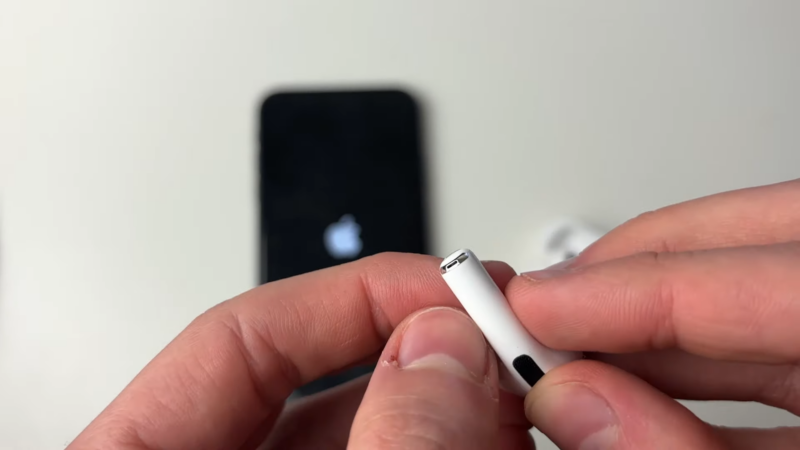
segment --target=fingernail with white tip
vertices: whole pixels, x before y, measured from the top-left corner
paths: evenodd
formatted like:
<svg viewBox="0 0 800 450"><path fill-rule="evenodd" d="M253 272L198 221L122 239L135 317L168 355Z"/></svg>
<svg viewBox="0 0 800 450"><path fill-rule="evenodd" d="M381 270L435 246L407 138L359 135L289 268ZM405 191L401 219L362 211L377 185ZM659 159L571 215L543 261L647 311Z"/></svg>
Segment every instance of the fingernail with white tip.
<svg viewBox="0 0 800 450"><path fill-rule="evenodd" d="M577 383L569 383L549 387L539 395L526 399L526 415L534 426L547 430L548 435L561 449L588 450L611 450L617 448L619 429L616 414L605 399L583 384Z"/></svg>
<svg viewBox="0 0 800 450"><path fill-rule="evenodd" d="M448 371L467 376L481 383L485 380L488 366L487 361L488 349L482 333L470 318L463 313L449 308L438 308L420 313L417 317L412 318L402 336L397 359L398 365L404 369L430 369Z"/></svg>

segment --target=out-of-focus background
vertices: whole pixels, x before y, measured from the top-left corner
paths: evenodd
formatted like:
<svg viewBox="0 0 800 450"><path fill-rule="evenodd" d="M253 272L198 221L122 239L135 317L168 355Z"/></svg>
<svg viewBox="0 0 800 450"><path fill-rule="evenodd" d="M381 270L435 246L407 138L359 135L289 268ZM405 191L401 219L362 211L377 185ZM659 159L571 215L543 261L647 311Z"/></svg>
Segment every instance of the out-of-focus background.
<svg viewBox="0 0 800 450"><path fill-rule="evenodd" d="M274 89L406 87L424 104L433 252L442 255L466 244L486 259L503 259L522 271L542 264L536 231L552 220L569 215L607 229L645 210L715 192L794 178L800 165L800 27L800 3L789 1L620 2L440 1L195 1L5 0L0 8L0 419L0 449L60 448L68 443L158 351L201 311L257 284L257 121L259 104ZM719 424L765 426L798 423L795 417L756 404L688 404L703 418ZM461 220L466 210L477 220Z"/></svg>

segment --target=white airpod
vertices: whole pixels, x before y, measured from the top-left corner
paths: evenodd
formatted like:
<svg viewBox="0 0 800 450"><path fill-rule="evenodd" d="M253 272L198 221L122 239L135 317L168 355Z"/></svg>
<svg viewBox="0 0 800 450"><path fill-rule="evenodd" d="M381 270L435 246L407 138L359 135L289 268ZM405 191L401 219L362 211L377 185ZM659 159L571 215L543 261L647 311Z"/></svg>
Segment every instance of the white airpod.
<svg viewBox="0 0 800 450"><path fill-rule="evenodd" d="M461 249L446 257L440 265L440 271L445 281L470 316L480 328L504 367L503 380L505 388L523 397L543 374L556 367L583 357L580 352L557 351L546 347L534 339L516 317L506 299L476 256L469 249Z"/></svg>
<svg viewBox="0 0 800 450"><path fill-rule="evenodd" d="M594 226L571 218L565 218L553 222L542 230L541 244L541 248L545 261L545 266L549 266L578 255L603 235L602 231Z"/></svg>

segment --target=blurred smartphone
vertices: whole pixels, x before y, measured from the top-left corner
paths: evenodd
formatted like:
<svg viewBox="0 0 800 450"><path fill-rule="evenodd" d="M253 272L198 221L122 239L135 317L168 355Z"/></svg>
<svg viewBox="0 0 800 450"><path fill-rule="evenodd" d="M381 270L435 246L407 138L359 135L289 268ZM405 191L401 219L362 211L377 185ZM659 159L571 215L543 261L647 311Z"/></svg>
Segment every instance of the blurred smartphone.
<svg viewBox="0 0 800 450"><path fill-rule="evenodd" d="M260 183L261 229L260 277L262 283L281 279L340 264L385 251L427 253L427 247L420 122L418 106L411 96L402 91L380 91L310 92L283 92L272 95L263 102L260 119ZM354 371L320 380L299 390L300 395L310 394L368 372L371 368L359 368Z"/></svg>

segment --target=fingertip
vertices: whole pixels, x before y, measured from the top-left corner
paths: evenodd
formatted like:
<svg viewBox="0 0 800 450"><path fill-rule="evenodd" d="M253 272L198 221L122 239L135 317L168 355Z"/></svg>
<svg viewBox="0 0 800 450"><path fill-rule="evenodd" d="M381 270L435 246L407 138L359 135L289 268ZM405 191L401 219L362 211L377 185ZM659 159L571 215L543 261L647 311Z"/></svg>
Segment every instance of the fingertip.
<svg viewBox="0 0 800 450"><path fill-rule="evenodd" d="M531 422L535 424L532 417L537 410L539 400L546 395L554 388L564 385L575 384L590 386L597 384L603 384L608 377L614 377L608 372L615 370L612 366L592 360L579 360L555 368L551 370L535 384L529 393L525 396L525 407L526 415Z"/></svg>
<svg viewBox="0 0 800 450"><path fill-rule="evenodd" d="M526 402L526 414L531 422L546 434L563 449L581 449L585 448L608 449L617 448L617 443L623 438L619 419L615 410L604 397L586 384L578 382L570 382L550 386L547 390L541 391Z"/></svg>
<svg viewBox="0 0 800 450"><path fill-rule="evenodd" d="M564 365L550 371L537 383L525 399L525 414L532 424L546 434L564 450L584 448L608 449L617 448L617 444L624 437L619 418L615 409L597 387L602 386L606 377L613 376L603 364L592 361L581 360Z"/></svg>
<svg viewBox="0 0 800 450"><path fill-rule="evenodd" d="M505 288L505 294L507 298L512 304L520 302L528 302L531 298L542 286L537 280L531 278L525 274L519 274L521 275L516 275L509 280Z"/></svg>
<svg viewBox="0 0 800 450"><path fill-rule="evenodd" d="M462 311L445 307L435 307L422 310L410 316L395 330L385 348L352 426L350 448L383 448L389 446L396 448L427 448L434 444L441 448L493 448L498 435L499 413L498 376L495 358L477 325Z"/></svg>
<svg viewBox="0 0 800 450"><path fill-rule="evenodd" d="M484 383L488 377L490 365L489 347L480 330L468 315L456 309L444 307L434 307L419 312L410 318L395 334L399 334L397 346L389 345L382 359L396 362L398 368L408 370L427 369L465 375L479 383Z"/></svg>
<svg viewBox="0 0 800 450"><path fill-rule="evenodd" d="M578 301L583 298L578 290L582 288L567 280L549 280L533 279L526 275L512 277L505 289L505 295L513 311L531 335L546 346L560 350L578 351L591 350L583 347L586 343L585 334L587 316Z"/></svg>
<svg viewBox="0 0 800 450"><path fill-rule="evenodd" d="M708 426L677 402L641 380L612 366L596 361L583 360L567 364L549 372L537 383L525 399L525 410L528 420L564 450L588 448L599 449L615 449L624 444L632 448L645 448L657 441L661 448L717 448L718 442Z"/></svg>
<svg viewBox="0 0 800 450"><path fill-rule="evenodd" d="M495 261L482 261L482 263L492 278L501 290L505 289L510 280L512 280L516 275L516 271L507 263L500 261Z"/></svg>

